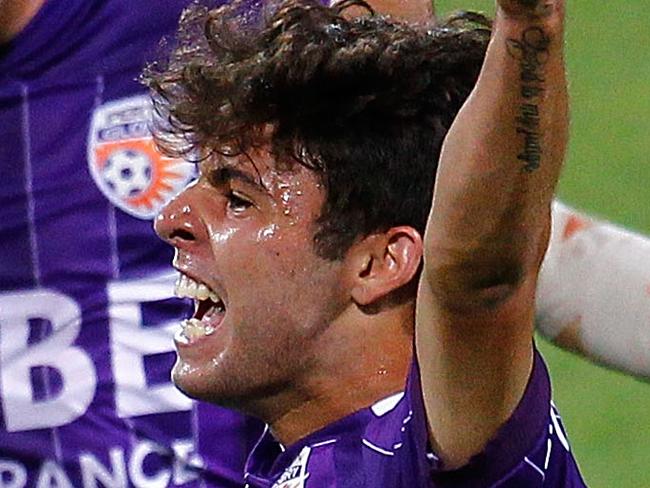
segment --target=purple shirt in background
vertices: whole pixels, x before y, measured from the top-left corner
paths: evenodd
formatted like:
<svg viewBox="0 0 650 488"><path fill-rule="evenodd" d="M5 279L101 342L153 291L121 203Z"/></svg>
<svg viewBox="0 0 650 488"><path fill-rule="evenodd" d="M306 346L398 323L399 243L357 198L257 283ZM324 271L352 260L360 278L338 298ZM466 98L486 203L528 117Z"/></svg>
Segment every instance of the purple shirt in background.
<svg viewBox="0 0 650 488"><path fill-rule="evenodd" d="M394 395L325 427L286 449L266 431L247 462L246 480L250 488L459 488L488 488L585 487L572 455L559 415L550 398L550 380L541 356L536 352L534 367L524 396L512 416L483 451L472 459L468 465L456 471L444 471L429 445L425 414L422 399L418 368L413 367L404 393Z"/></svg>
<svg viewBox="0 0 650 488"><path fill-rule="evenodd" d="M153 234L151 218L161 206L193 177L194 167L155 154L148 128L150 109L145 89L136 80L146 59L157 58L160 37L173 33L185 0L49 0L25 30L8 45L0 46L0 362L0 486L5 488L40 487L242 487L244 459L261 433L261 424L222 409L192 402L173 388L168 375L174 360L172 334L181 317L188 315L188 304L171 297L174 278L171 268L172 249Z"/></svg>

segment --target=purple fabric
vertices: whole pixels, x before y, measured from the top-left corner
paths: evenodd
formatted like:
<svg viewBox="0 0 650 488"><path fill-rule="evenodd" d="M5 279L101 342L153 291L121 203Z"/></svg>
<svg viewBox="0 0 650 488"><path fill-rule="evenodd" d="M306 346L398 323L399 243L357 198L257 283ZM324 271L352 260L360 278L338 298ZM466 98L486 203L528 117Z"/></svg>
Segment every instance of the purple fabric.
<svg viewBox="0 0 650 488"><path fill-rule="evenodd" d="M445 471L429 447L427 426L421 392L418 368L414 366L409 377L405 394L395 396L370 408L366 408L338 421L283 450L269 432L265 433L248 460L246 478L251 488L415 487L422 488L500 487L507 488L552 487L585 487L571 453L557 411L550 401L550 385L548 373L541 357L536 353L534 367L524 397L508 422L504 425L482 453L473 458L468 465L458 471Z"/></svg>
<svg viewBox="0 0 650 488"><path fill-rule="evenodd" d="M188 311L188 305L171 297L173 279L170 266L173 251L154 235L150 218L137 218L114 206L92 176L91 121L99 109L146 93L136 80L146 59L155 57L160 37L173 33L185 0L49 0L25 30L9 44L0 47L0 288L0 485L13 487L56 486L62 487L129 486L242 487L244 459L261 431L261 424L220 408L194 404L174 390L168 375L173 353L172 328Z"/></svg>

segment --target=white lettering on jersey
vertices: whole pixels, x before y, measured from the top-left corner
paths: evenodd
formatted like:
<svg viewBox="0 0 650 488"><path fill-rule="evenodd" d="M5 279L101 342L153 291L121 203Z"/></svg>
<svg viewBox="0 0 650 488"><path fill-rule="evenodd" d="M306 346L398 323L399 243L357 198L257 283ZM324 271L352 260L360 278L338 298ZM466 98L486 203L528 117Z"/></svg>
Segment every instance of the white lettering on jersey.
<svg viewBox="0 0 650 488"><path fill-rule="evenodd" d="M29 291L0 294L0 381L5 425L9 432L65 425L82 415L91 403L96 389L96 372L92 361L82 349L72 345L81 328L81 310L74 300L56 291L43 289ZM31 368L45 366L56 369L62 379L63 386L57 395L38 402L34 402L30 373ZM37 344L29 345L29 319L41 319L50 321L53 332Z"/></svg>
<svg viewBox="0 0 650 488"><path fill-rule="evenodd" d="M152 476L147 476L144 471L143 467L145 458L151 454L166 455L166 450L152 442L148 441L143 441L136 446L133 452L128 466L130 477L134 485L138 488L159 488L168 486L171 476L171 471L164 469Z"/></svg>
<svg viewBox="0 0 650 488"><path fill-rule="evenodd" d="M174 458L173 475L173 481L175 485L182 485L194 480L198 477L197 468L204 468L204 463L199 454L195 452L196 447L195 443L191 441L180 440L173 443L172 448L175 454Z"/></svg>
<svg viewBox="0 0 650 488"><path fill-rule="evenodd" d="M42 465L37 481L36 488L73 488L73 486L62 468L57 464L49 460Z"/></svg>
<svg viewBox="0 0 650 488"><path fill-rule="evenodd" d="M109 456L111 464L110 472L96 457L89 453L82 454L79 459L84 487L126 488L128 486L127 481L127 475L123 449L114 447L109 450Z"/></svg>
<svg viewBox="0 0 650 488"><path fill-rule="evenodd" d="M0 399L7 431L11 432L62 426L74 421L85 413L96 393L97 375L91 357L81 348L73 345L81 326L81 309L74 299L54 290L38 289L0 294ZM114 282L108 285L111 350L111 358L115 383L117 416L123 418L141 415L190 410L193 402L178 391L171 383L151 386L147 385L144 361L146 355L173 351L173 332L178 325L176 320L161 326L142 327L141 304L170 298L174 277L170 274L162 277L141 279L127 282ZM55 369L62 379L62 389L54 396L36 402L30 376L31 368L45 366ZM31 319L40 319L52 323L52 333L38 343L28 344Z"/></svg>
<svg viewBox="0 0 650 488"><path fill-rule="evenodd" d="M311 452L311 447L305 446L301 451L294 461L292 463L284 472L278 481L273 486L273 488L305 488L305 483L309 476L307 469L308 462Z"/></svg>
<svg viewBox="0 0 650 488"><path fill-rule="evenodd" d="M176 440L172 446L175 457L172 464L163 465L158 472L148 476L144 471L144 464L149 455L169 455L169 449L148 441L139 441L131 452L128 459L123 447L115 446L107 448L111 466L106 466L92 453L82 453L78 459L83 484L78 488L126 488L130 486L141 488L166 488L171 485L179 486L199 478L199 469L203 464L190 439ZM40 488L72 488L72 484L62 465L47 459L37 470L36 485ZM18 461L0 459L0 488L24 488L29 484L27 467Z"/></svg>
<svg viewBox="0 0 650 488"><path fill-rule="evenodd" d="M116 394L117 416L127 417L157 413L187 410L191 409L191 400L179 392L171 383L147 387L144 363L144 355L173 351L173 331L179 325L177 320L158 327L142 327L141 303L166 299L170 297L176 274L169 274L161 277L111 283L108 288L109 298L109 313L111 324L111 344L113 369L116 386Z"/></svg>

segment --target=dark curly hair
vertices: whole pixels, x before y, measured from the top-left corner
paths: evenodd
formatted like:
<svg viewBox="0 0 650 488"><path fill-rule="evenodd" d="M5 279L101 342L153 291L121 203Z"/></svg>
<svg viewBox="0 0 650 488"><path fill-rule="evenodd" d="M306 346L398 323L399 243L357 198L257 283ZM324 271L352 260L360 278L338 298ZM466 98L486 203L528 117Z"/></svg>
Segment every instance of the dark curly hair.
<svg viewBox="0 0 650 488"><path fill-rule="evenodd" d="M195 4L183 14L174 48L166 61L149 64L142 79L153 90L157 119L154 133L160 147L169 155L189 157L199 149L201 154L243 152L259 144L269 143L277 165L288 168L296 162L317 171L327 192L314 241L320 256L338 260L356 239L398 225L409 225L423 233L429 211L441 144L457 112L473 88L483 60L489 36L489 21L478 14L461 13L428 30L377 16L363 0L347 0L328 8L313 0L283 0L272 6L239 2L213 9ZM341 15L350 6L365 7L370 15L350 19ZM273 130L270 142L263 134L270 124Z"/></svg>

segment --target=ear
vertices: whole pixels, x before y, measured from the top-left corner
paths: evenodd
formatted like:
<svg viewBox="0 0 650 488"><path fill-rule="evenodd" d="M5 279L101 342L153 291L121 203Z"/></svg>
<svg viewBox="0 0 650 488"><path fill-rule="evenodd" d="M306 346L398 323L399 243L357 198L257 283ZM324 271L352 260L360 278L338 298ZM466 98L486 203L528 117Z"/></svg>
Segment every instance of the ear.
<svg viewBox="0 0 650 488"><path fill-rule="evenodd" d="M384 232L368 236L354 245L349 256L353 273L352 299L359 305L367 306L410 282L416 274L422 257L423 248L421 235L413 228L408 226L392 227Z"/></svg>

